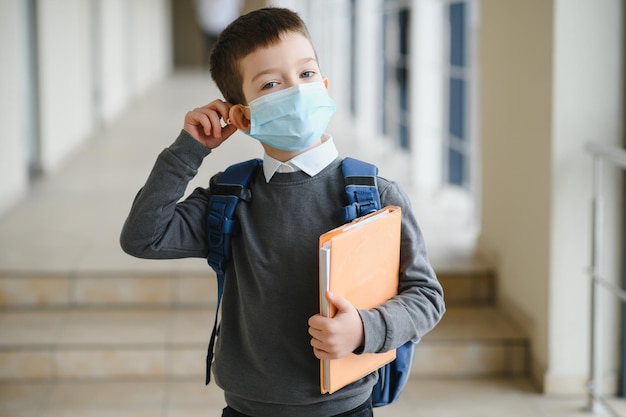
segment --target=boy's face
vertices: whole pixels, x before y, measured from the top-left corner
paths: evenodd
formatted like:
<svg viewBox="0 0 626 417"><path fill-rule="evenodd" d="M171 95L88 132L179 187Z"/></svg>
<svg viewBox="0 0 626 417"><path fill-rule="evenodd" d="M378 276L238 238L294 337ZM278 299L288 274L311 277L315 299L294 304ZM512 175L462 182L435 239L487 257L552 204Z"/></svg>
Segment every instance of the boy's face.
<svg viewBox="0 0 626 417"><path fill-rule="evenodd" d="M242 87L244 95L248 103L258 97L303 83L325 81L320 72L313 47L308 39L300 33L294 32L283 33L278 42L265 48L258 49L245 57L241 61L241 67L243 71L243 83Z"/></svg>

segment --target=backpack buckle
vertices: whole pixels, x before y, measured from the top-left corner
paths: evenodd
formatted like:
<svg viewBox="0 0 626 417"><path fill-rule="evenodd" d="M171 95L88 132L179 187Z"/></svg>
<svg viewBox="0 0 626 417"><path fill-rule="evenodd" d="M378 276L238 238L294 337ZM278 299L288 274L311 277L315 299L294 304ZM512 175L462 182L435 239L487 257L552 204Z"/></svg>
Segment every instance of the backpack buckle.
<svg viewBox="0 0 626 417"><path fill-rule="evenodd" d="M354 202L342 208L342 212L343 220L347 222L351 221L357 218L374 212L378 210L378 206L375 202L370 200L365 202Z"/></svg>

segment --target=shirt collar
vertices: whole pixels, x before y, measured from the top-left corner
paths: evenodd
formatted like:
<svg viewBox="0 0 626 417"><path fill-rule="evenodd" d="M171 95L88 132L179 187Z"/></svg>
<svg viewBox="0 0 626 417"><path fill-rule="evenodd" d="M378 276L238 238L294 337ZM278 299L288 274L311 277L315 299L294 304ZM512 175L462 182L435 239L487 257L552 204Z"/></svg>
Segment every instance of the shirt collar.
<svg viewBox="0 0 626 417"><path fill-rule="evenodd" d="M263 168L266 181L269 182L276 172L291 172L302 171L311 176L315 176L337 158L338 152L333 139L329 134L322 135L322 143L319 145L299 155L284 163L273 158L266 153L264 155Z"/></svg>

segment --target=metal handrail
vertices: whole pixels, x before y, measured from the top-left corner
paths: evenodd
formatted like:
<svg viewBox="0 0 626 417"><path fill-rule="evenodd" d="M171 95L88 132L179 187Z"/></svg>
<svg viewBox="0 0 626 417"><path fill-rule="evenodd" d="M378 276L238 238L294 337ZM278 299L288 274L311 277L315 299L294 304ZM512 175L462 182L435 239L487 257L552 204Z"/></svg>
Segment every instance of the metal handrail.
<svg viewBox="0 0 626 417"><path fill-rule="evenodd" d="M590 270L591 278L591 330L590 353L590 378L588 386L588 397L587 410L591 412L596 413L607 410L613 417L622 417L608 402L601 392L601 341L599 330L602 322L600 314L600 288L602 287L618 298L622 303L626 303L626 292L603 278L603 265L602 261L603 245L604 212L603 179L604 162L609 162L621 170L626 170L626 150L603 143L591 142L584 147L593 156L593 182L592 189L593 201L591 266Z"/></svg>
<svg viewBox="0 0 626 417"><path fill-rule="evenodd" d="M595 157L601 158L616 165L622 169L626 169L626 150L618 147L603 143L597 142L590 142L586 144L585 149Z"/></svg>

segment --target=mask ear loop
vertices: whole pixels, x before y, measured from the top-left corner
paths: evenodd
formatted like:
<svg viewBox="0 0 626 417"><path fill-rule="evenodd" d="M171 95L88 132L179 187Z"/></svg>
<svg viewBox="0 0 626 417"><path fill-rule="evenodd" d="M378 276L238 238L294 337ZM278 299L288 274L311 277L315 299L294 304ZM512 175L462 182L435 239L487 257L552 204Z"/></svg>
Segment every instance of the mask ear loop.
<svg viewBox="0 0 626 417"><path fill-rule="evenodd" d="M230 116L229 118L225 120L225 126L227 125L231 125L232 123L230 119ZM250 106L245 105L241 105L239 106L247 108L248 108L249 110ZM223 125L222 127L224 127Z"/></svg>

